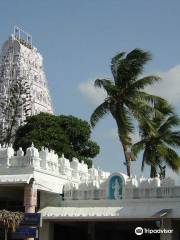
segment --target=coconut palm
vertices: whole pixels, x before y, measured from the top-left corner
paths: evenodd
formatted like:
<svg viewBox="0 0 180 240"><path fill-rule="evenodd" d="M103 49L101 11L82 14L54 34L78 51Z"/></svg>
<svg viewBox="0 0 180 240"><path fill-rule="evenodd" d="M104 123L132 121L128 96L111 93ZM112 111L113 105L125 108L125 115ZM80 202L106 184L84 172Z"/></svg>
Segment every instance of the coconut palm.
<svg viewBox="0 0 180 240"><path fill-rule="evenodd" d="M151 59L151 55L147 52L140 49L135 49L126 55L126 52L122 52L113 57L111 63L111 69L113 77L113 80L107 79L96 79L94 83L95 87L103 88L107 92L107 97L102 104L97 107L92 114L90 121L93 128L97 123L105 114L110 113L113 117L116 122L118 130L119 139L122 145L125 158L125 162L128 176L132 175L131 174L130 164L133 159L133 157L129 150L131 146L132 142L131 135L134 131L134 119L141 120L148 122L148 116L150 112L154 111L154 108L150 105L156 101L164 102L164 100L159 97L149 94L144 91L144 88L157 82L161 79L157 76L149 76L141 77L144 69L144 65Z"/></svg>
<svg viewBox="0 0 180 240"><path fill-rule="evenodd" d="M132 152L136 155L141 151L143 151L143 156L141 170L144 171L145 164L150 165L151 168L150 173L150 177L156 177L158 174L158 167L160 171L160 176L161 178L165 177L166 164L174 171L178 172L180 165L180 159L177 152L177 147L180 147L180 131L175 131L174 128L179 126L180 122L179 118L172 112L171 107L165 106L167 107L159 106L159 105L155 107L160 109L163 114L159 115L152 115L151 121L152 123L151 125L147 125L144 121L140 123L140 130L141 140L132 146Z"/></svg>

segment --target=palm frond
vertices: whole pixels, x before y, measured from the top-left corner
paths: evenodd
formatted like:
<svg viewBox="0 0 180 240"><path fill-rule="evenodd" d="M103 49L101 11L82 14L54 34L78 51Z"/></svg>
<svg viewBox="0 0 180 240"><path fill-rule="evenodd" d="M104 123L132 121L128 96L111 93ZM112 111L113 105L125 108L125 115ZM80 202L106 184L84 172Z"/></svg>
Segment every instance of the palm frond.
<svg viewBox="0 0 180 240"><path fill-rule="evenodd" d="M145 51L139 48L135 48L135 49L131 51L131 52L127 54L126 58L129 60L133 60L136 59L139 63L139 64L143 65L149 61L150 59L151 61L151 54L147 51Z"/></svg>
<svg viewBox="0 0 180 240"><path fill-rule="evenodd" d="M172 106L164 99L158 96L146 93L147 92L138 91L134 94L134 98L135 100L135 97L137 102L141 102L148 105L146 105L146 110L148 110L150 115L151 120L160 124L163 120L167 118L167 116L173 114L174 111Z"/></svg>
<svg viewBox="0 0 180 240"><path fill-rule="evenodd" d="M118 67L120 63L120 61L121 61L125 54L125 52L122 52L117 54L112 58L111 65L111 71L113 75L113 76L116 83L117 73Z"/></svg>
<svg viewBox="0 0 180 240"><path fill-rule="evenodd" d="M147 124L151 127L152 122L150 121L151 119L150 120L151 115L154 110L154 108L142 101L136 101L136 99L132 100L128 100L127 99L126 104L133 117L139 122L146 122L146 124Z"/></svg>
<svg viewBox="0 0 180 240"><path fill-rule="evenodd" d="M166 164L168 164L172 170L178 172L178 171L180 167L180 158L175 150L171 148L164 145L159 145L157 148L157 150L159 154Z"/></svg>
<svg viewBox="0 0 180 240"><path fill-rule="evenodd" d="M117 89L112 81L107 79L96 79L94 83L94 86L99 88L103 88L107 93L107 95L111 96L116 91L118 91L118 89Z"/></svg>
<svg viewBox="0 0 180 240"><path fill-rule="evenodd" d="M145 139L142 140L134 144L133 145L131 148L132 153L135 155L136 158L138 154L142 151L143 151L144 147L146 142Z"/></svg>
<svg viewBox="0 0 180 240"><path fill-rule="evenodd" d="M109 99L107 99L95 109L91 116L90 121L92 127L96 127L95 126L100 119L104 117L104 115L108 113L110 109L109 104Z"/></svg>
<svg viewBox="0 0 180 240"><path fill-rule="evenodd" d="M149 60L151 59L150 54L140 49L135 49L128 54L127 54L125 58L122 59L118 65L116 81L115 80L116 85L127 87L128 86L133 82L135 82L137 78L140 74L142 74L144 68L144 64Z"/></svg>
<svg viewBox="0 0 180 240"><path fill-rule="evenodd" d="M147 76L140 79L133 83L131 86L133 89L140 90L144 89L146 87L158 82L162 79L161 78L157 76L155 76L151 75L153 76Z"/></svg>
<svg viewBox="0 0 180 240"><path fill-rule="evenodd" d="M156 109L162 113L162 114L161 118L162 116L166 117L172 114L174 114L174 109L165 99L161 98L157 98L155 102L154 107Z"/></svg>
<svg viewBox="0 0 180 240"><path fill-rule="evenodd" d="M165 131L170 130L174 127L176 127L180 125L180 120L177 115L174 114L174 115L168 117L166 121L161 125L158 131L160 134L163 134Z"/></svg>
<svg viewBox="0 0 180 240"><path fill-rule="evenodd" d="M137 48L133 50L126 56L127 64L130 68L132 75L136 77L141 74L142 74L144 67L145 64L150 60L151 60L151 54L149 52L145 51L144 51L141 49Z"/></svg>
<svg viewBox="0 0 180 240"><path fill-rule="evenodd" d="M167 144L174 147L180 147L180 131L176 131L172 132L169 131L163 138L163 141Z"/></svg>
<svg viewBox="0 0 180 240"><path fill-rule="evenodd" d="M113 83L111 80L107 79L96 79L94 83L94 86L100 88L104 88L105 90L107 86L111 86Z"/></svg>
<svg viewBox="0 0 180 240"><path fill-rule="evenodd" d="M155 107L157 103L160 104L160 103L165 105L166 104L167 106L167 101L164 99L158 96L151 94L141 91L136 91L135 94L136 98L142 101L144 101L148 103L153 104L153 107ZM157 107L156 109L158 109Z"/></svg>

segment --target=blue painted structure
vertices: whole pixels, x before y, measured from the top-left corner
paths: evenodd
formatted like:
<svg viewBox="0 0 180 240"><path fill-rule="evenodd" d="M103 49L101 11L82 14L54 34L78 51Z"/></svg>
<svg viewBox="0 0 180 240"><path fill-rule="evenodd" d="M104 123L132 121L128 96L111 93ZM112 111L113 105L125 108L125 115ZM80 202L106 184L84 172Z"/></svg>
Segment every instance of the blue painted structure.
<svg viewBox="0 0 180 240"><path fill-rule="evenodd" d="M120 175L115 175L111 177L110 176L108 187L108 199L112 199L113 200L118 199L122 199L124 194L124 189L125 183L124 178Z"/></svg>

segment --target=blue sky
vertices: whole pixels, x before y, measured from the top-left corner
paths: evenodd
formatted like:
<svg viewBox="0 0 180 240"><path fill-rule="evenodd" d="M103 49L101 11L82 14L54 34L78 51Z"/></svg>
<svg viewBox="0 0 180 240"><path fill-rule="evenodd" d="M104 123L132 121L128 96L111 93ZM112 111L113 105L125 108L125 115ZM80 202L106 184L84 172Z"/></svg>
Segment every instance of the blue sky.
<svg viewBox="0 0 180 240"><path fill-rule="evenodd" d="M134 48L138 47L148 50L152 53L153 59L145 68L145 73L156 73L163 77L164 82L159 85L154 87L152 91L163 96L168 98L176 107L177 111L180 97L180 32L179 28L180 16L179 12L180 6L180 1L176 0L172 1L166 0L161 1L153 0L149 1L139 0L135 1L131 0L42 0L33 0L29 1L19 0L0 0L0 44L2 44L12 32L14 25L17 25L33 35L33 43L43 55L45 70L56 114L71 114L84 119L88 120L94 108L100 103L104 96L103 92L96 93L93 87L92 81L98 77L111 77L110 60L117 52L124 51L129 51ZM93 131L93 138L101 145L101 154L94 160L94 164L106 170L115 171L125 171L123 160L122 150L116 135L116 126L110 116L101 121ZM139 175L140 173L139 169L141 158L133 166L133 173Z"/></svg>

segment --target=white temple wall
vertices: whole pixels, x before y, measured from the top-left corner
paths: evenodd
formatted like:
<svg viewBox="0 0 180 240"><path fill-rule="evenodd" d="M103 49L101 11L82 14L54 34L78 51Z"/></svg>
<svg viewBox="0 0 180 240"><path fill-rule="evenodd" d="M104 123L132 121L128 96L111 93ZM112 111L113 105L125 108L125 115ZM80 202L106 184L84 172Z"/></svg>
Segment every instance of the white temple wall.
<svg viewBox="0 0 180 240"><path fill-rule="evenodd" d="M162 181L158 178L155 179L145 178L136 179L136 177L129 178L125 175L119 172L111 174L107 173L93 167L89 169L84 162L80 162L74 158L72 162L71 162L63 156L59 158L55 152L46 148L42 148L39 152L32 143L32 146L26 149L26 155L21 148L16 153L11 145L10 147L0 146L0 184L5 181L10 181L7 177L11 175L11 182L28 182L28 179L33 178L35 181L39 190L49 192L62 194L64 193L64 201L75 200L93 200L112 199L116 200L121 199L121 200L128 199L137 199L176 198L180 198L180 186L175 186L174 181L170 178L163 179Z"/></svg>

